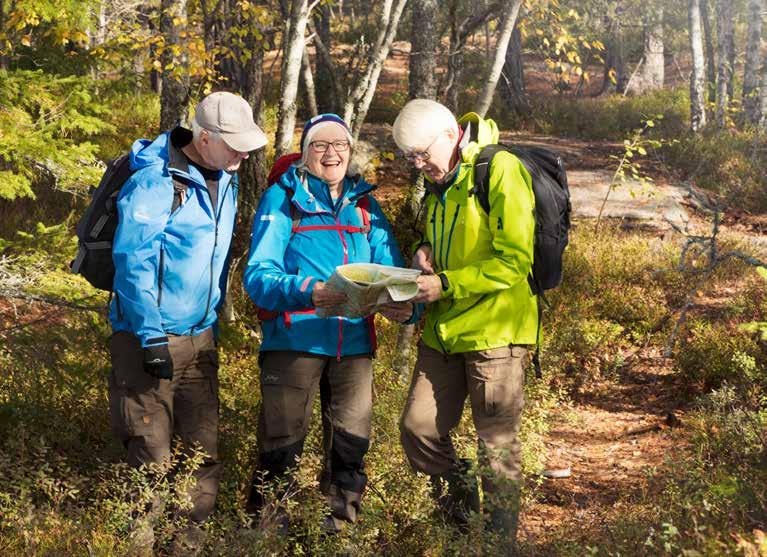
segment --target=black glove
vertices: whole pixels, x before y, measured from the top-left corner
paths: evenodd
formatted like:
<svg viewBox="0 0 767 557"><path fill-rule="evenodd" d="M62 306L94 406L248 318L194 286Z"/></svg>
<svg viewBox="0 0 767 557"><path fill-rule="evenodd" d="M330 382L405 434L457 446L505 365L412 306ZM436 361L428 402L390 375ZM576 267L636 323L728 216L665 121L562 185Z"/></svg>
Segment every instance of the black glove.
<svg viewBox="0 0 767 557"><path fill-rule="evenodd" d="M143 363L145 372L155 377L162 379L172 379L173 375L173 363L169 349L167 344L149 346L143 349Z"/></svg>

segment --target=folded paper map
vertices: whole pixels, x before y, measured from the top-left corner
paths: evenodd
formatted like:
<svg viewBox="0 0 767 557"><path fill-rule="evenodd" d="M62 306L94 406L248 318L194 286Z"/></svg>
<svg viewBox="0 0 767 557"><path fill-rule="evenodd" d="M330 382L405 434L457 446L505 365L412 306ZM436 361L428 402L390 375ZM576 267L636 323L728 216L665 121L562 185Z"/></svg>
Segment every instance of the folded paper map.
<svg viewBox="0 0 767 557"><path fill-rule="evenodd" d="M318 308L316 314L320 317L327 317L333 315L339 315L352 318L365 316L375 312L378 306L389 303L407 301L415 297L418 292L418 287L416 280L422 271L376 264L356 263L337 267L326 283L327 288L345 293L348 300L340 307L329 310Z"/></svg>

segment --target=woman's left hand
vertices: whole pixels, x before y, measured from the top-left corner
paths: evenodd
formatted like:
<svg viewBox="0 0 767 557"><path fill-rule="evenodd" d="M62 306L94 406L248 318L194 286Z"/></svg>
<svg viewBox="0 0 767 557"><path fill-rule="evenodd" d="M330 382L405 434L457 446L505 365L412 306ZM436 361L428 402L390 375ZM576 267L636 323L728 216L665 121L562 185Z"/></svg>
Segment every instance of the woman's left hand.
<svg viewBox="0 0 767 557"><path fill-rule="evenodd" d="M410 319L414 310L413 304L409 302L393 302L380 306L379 311L383 316L392 321L403 323Z"/></svg>

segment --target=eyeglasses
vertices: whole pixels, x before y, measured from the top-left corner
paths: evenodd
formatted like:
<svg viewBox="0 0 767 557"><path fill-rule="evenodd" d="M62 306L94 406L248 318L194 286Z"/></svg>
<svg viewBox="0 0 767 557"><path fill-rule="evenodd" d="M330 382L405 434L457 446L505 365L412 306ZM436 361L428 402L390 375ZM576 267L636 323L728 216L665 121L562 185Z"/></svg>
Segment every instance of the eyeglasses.
<svg viewBox="0 0 767 557"><path fill-rule="evenodd" d="M323 141L311 141L310 146L317 152L322 153L326 152L331 145L336 152L344 152L348 150L350 146L350 142L346 140L338 140L333 142Z"/></svg>
<svg viewBox="0 0 767 557"><path fill-rule="evenodd" d="M428 145L424 151L415 151L407 153L401 152L406 161L413 163L420 160L420 162L426 162L430 159L431 155L429 149L432 147L439 137L439 135L437 135L432 142Z"/></svg>

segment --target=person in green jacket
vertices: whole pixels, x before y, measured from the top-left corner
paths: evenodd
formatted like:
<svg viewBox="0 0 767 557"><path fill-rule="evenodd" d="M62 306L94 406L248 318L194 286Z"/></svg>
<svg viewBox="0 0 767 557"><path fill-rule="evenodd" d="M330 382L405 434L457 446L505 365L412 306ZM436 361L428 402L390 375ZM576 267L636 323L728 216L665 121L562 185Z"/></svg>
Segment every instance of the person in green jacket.
<svg viewBox="0 0 767 557"><path fill-rule="evenodd" d="M530 175L516 156L504 151L494 155L489 172L489 215L474 194L474 162L482 147L500 141L496 123L470 112L457 120L445 106L431 100L415 99L406 104L395 121L392 136L407 160L423 173L428 194L425 203L425 227L422 240L413 257L413 266L422 270L416 302L426 303L426 317L407 403L400 422L401 442L412 468L432 476L435 496L446 516L458 524L465 523L471 511L479 512L479 490L469 471L471 462L457 458L449 433L460 421L466 396L470 399L473 420L477 430L484 504L490 528L506 542L502 546L513 552L519 507L520 447L518 437L523 401L523 385L529 345L535 344L538 327L537 301L528 282L533 260L535 198Z"/></svg>

